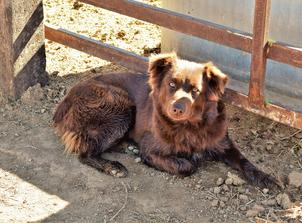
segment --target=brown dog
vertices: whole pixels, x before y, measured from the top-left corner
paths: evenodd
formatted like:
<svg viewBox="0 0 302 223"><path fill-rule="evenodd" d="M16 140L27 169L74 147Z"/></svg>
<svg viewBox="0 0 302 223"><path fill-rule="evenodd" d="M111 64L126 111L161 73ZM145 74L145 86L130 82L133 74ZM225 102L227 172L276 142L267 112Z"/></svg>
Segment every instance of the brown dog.
<svg viewBox="0 0 302 223"><path fill-rule="evenodd" d="M201 64L178 59L175 54L164 54L149 58L149 75L124 73L101 75L79 84L73 87L65 98L58 106L53 119L54 125L68 152L77 153L81 162L93 167L108 174L120 177L127 175L127 169L117 161L106 160L101 157L102 153L114 147L126 137L133 139L140 147L140 155L144 163L157 169L181 176L191 175L204 160L219 160L224 162L242 173L249 181L265 187L274 185L278 182L274 178L258 169L242 155L228 135L225 107L220 99L223 93L228 77L211 63Z"/></svg>

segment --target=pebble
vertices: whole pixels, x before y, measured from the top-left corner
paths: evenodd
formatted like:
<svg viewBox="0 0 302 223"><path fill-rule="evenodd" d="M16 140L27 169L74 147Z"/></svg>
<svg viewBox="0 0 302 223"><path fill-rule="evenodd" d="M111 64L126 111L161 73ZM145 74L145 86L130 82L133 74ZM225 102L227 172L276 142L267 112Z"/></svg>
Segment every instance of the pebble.
<svg viewBox="0 0 302 223"><path fill-rule="evenodd" d="M40 84L37 84L33 86L28 88L21 97L21 99L22 103L26 104L30 104L35 103L42 100L44 98L44 94L43 89L42 89Z"/></svg>
<svg viewBox="0 0 302 223"><path fill-rule="evenodd" d="M242 211L246 211L247 210L246 206L241 206L239 209Z"/></svg>
<svg viewBox="0 0 302 223"><path fill-rule="evenodd" d="M289 174L288 178L289 180L289 185L291 185L298 188L299 187L302 185L302 174L301 172L293 171Z"/></svg>
<svg viewBox="0 0 302 223"><path fill-rule="evenodd" d="M217 186L221 186L224 182L225 181L221 178L218 178L216 184Z"/></svg>
<svg viewBox="0 0 302 223"><path fill-rule="evenodd" d="M41 111L41 114L45 113L46 109L41 109L40 113Z"/></svg>
<svg viewBox="0 0 302 223"><path fill-rule="evenodd" d="M285 193L281 193L279 194L278 194L276 198L277 204L281 206L283 209L287 209L291 206L291 202L289 196Z"/></svg>
<svg viewBox="0 0 302 223"><path fill-rule="evenodd" d="M219 203L219 201L217 200L213 200L211 203L212 208L213 207L217 207Z"/></svg>
<svg viewBox="0 0 302 223"><path fill-rule="evenodd" d="M132 145L129 145L128 148L128 150L132 151L132 150L136 148Z"/></svg>
<svg viewBox="0 0 302 223"><path fill-rule="evenodd" d="M220 201L219 204L219 206L223 208L224 206L225 208L225 203L222 201Z"/></svg>
<svg viewBox="0 0 302 223"><path fill-rule="evenodd" d="M238 192L243 194L244 192L245 194L245 189L242 187L238 187Z"/></svg>
<svg viewBox="0 0 302 223"><path fill-rule="evenodd" d="M246 182L243 180L238 176L229 172L227 173L228 179L226 181L229 179L232 179L232 184L235 186L239 186L244 184Z"/></svg>
<svg viewBox="0 0 302 223"><path fill-rule="evenodd" d="M263 207L263 206L255 204L251 209L247 211L246 216L249 217L253 217L257 216L266 209Z"/></svg>
<svg viewBox="0 0 302 223"><path fill-rule="evenodd" d="M219 187L214 187L213 190L214 195L215 194L219 194L221 192L221 188Z"/></svg>
<svg viewBox="0 0 302 223"><path fill-rule="evenodd" d="M229 187L227 185L223 185L222 188L224 191L229 191Z"/></svg>
<svg viewBox="0 0 302 223"><path fill-rule="evenodd" d="M138 149L134 149L131 151L135 154L139 154L139 150Z"/></svg>
<svg viewBox="0 0 302 223"><path fill-rule="evenodd" d="M269 191L269 189L267 188L265 188L262 190L264 194L267 194Z"/></svg>
<svg viewBox="0 0 302 223"><path fill-rule="evenodd" d="M275 206L277 203L275 199L268 199L270 200L265 200L261 202L263 205L268 206Z"/></svg>
<svg viewBox="0 0 302 223"><path fill-rule="evenodd" d="M244 202L248 202L248 200L249 200L247 195L240 194L239 197L240 200Z"/></svg>
<svg viewBox="0 0 302 223"><path fill-rule="evenodd" d="M200 189L202 187L200 186L202 185L199 184L195 185L196 190L197 189Z"/></svg>
<svg viewBox="0 0 302 223"><path fill-rule="evenodd" d="M221 197L220 200L224 202L227 202L228 200L228 198L226 197Z"/></svg>
<svg viewBox="0 0 302 223"><path fill-rule="evenodd" d="M142 158L139 157L135 158L135 162L138 163L142 162L141 161L141 159Z"/></svg>
<svg viewBox="0 0 302 223"><path fill-rule="evenodd" d="M225 184L228 185L232 185L233 184L233 180L231 178L227 178L225 181Z"/></svg>

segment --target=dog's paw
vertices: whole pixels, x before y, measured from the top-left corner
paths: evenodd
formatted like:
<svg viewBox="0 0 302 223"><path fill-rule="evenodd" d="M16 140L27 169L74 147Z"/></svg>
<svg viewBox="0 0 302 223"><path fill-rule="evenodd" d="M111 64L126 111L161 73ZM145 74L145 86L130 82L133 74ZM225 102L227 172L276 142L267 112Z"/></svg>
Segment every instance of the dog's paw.
<svg viewBox="0 0 302 223"><path fill-rule="evenodd" d="M106 165L108 166L106 167L104 172L109 175L120 178L126 177L128 174L128 172L125 166L124 166L120 163L117 161L111 161L110 164Z"/></svg>
<svg viewBox="0 0 302 223"><path fill-rule="evenodd" d="M183 177L188 176L192 174L196 171L196 166L194 165L188 160L184 158L174 158L173 160L175 163L177 167L177 172L176 174Z"/></svg>
<svg viewBox="0 0 302 223"><path fill-rule="evenodd" d="M260 170L256 169L252 171L245 177L249 178L247 179L258 186L262 188L277 189L283 189L284 187L284 186L281 180L278 179L269 174L263 172Z"/></svg>

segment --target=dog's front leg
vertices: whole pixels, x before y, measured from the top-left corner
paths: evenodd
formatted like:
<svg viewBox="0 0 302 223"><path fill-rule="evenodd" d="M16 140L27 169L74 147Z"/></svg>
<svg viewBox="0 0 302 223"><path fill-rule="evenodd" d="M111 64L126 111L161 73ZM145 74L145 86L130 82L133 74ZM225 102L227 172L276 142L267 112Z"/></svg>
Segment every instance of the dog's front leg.
<svg viewBox="0 0 302 223"><path fill-rule="evenodd" d="M195 172L196 168L196 166L191 162L185 158L181 158L173 155L168 156L164 156L150 153L152 154L142 154L142 159L144 163L157 169L163 171L167 172L171 174L182 176L188 176Z"/></svg>
<svg viewBox="0 0 302 223"><path fill-rule="evenodd" d="M146 133L143 137L139 144L140 150L140 155L143 162L147 165L159 170L167 172L171 174L182 176L187 176L192 174L196 170L196 166L190 161L186 158L177 156L172 153L172 150L169 145L166 145L162 142L160 142L154 138L154 136L150 133Z"/></svg>
<svg viewBox="0 0 302 223"><path fill-rule="evenodd" d="M224 162L233 168L240 171L247 179L249 181L256 184L261 187L269 187L282 186L281 182L277 180L272 176L263 172L254 165L246 158L244 156L238 149L234 143L229 137L227 133L225 137L222 141L221 141L215 150L219 159L220 160Z"/></svg>

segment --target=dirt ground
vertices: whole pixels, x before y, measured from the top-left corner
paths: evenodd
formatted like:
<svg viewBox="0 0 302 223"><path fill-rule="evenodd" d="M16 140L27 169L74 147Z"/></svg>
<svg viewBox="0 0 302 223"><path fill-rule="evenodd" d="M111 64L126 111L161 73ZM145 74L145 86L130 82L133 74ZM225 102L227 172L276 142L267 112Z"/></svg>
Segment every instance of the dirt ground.
<svg viewBox="0 0 302 223"><path fill-rule="evenodd" d="M38 85L28 90L21 100L0 107L0 222L145 222L197 222L302 222L302 132L228 105L231 135L246 156L262 169L287 181L284 191L263 190L238 180L239 174L221 163L208 162L193 175L182 179L150 168L138 162L136 155L131 152L106 154L108 158L122 162L129 169L129 177L118 179L100 173L95 170L80 164L76 157L63 154L63 146L49 125L55 106L76 82L96 75L114 71L124 71L124 68L48 41L47 46L47 69L50 74L50 84L42 88ZM92 37L93 33L98 33L95 37L137 53L146 55L154 50L158 50L160 39L160 31L158 27L91 7L75 4L71 1L45 0L46 22L79 30ZM145 2L160 6L160 1L144 1ZM102 23L101 27L93 27L97 23ZM107 26L110 20L112 24ZM74 25L78 22L79 26Z"/></svg>

